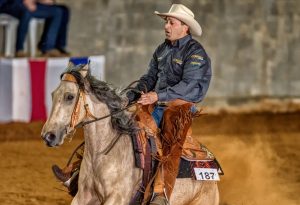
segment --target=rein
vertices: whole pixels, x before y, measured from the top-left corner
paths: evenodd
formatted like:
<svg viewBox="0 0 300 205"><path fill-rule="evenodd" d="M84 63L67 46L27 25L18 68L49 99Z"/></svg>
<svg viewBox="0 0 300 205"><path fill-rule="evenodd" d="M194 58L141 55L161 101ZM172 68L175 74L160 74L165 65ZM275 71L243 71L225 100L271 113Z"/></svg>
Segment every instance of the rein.
<svg viewBox="0 0 300 205"><path fill-rule="evenodd" d="M136 105L136 103L132 103L134 104L129 105L124 108L117 111L109 114L102 117L93 119L93 120L86 121L78 123L75 127L75 129L78 128L82 127L86 125L94 122L99 121L112 116L124 111L135 105Z"/></svg>

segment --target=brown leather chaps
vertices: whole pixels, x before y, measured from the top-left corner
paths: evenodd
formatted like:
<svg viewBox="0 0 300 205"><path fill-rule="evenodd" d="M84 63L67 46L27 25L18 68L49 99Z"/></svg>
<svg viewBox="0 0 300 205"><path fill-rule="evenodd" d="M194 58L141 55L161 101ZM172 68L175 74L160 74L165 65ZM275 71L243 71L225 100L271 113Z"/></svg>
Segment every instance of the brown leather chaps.
<svg viewBox="0 0 300 205"><path fill-rule="evenodd" d="M182 153L183 145L185 141L188 131L191 126L192 122L192 116L191 109L192 103L185 102L185 103L176 104L174 105L170 104L166 109L164 113L162 125L161 137L162 149L163 154L159 157L160 161L158 168L157 174L154 183L154 192L159 193L165 192L166 197L169 199L171 195L175 182L178 172L180 160Z"/></svg>

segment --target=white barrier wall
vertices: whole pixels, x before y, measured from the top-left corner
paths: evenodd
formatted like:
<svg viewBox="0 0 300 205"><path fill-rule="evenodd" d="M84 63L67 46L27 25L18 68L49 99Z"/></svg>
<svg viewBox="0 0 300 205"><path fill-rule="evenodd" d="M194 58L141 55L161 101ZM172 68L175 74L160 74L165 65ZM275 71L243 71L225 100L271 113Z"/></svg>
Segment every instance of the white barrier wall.
<svg viewBox="0 0 300 205"><path fill-rule="evenodd" d="M58 85L60 81L60 74L64 71L68 64L69 58L31 59L24 58L20 59L0 59L0 122L7 122L16 121L29 122L35 120L45 120L47 115L50 111L52 103L51 102L51 93ZM105 56L89 56L91 73L99 79L101 80L105 80Z"/></svg>

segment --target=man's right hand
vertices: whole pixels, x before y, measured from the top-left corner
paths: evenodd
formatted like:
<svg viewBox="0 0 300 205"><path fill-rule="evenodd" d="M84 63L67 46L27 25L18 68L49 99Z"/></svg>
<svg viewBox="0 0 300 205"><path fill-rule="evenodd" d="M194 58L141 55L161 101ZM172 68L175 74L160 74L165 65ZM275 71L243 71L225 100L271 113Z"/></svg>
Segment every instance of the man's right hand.
<svg viewBox="0 0 300 205"><path fill-rule="evenodd" d="M152 91L153 92L145 93L145 94L143 93L138 101L139 104L145 105L152 104L158 101L158 97L157 93Z"/></svg>

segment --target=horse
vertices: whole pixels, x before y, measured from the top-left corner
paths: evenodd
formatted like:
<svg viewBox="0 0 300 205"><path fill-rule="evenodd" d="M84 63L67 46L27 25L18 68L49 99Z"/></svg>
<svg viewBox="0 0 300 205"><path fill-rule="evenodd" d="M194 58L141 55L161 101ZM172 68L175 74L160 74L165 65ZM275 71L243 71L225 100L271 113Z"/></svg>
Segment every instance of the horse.
<svg viewBox="0 0 300 205"><path fill-rule="evenodd" d="M78 184L78 191L72 201L71 205L128 205L135 194L140 187L143 171L135 166L135 161L131 136L137 129L130 112L124 110L125 97L107 83L96 79L90 73L88 64L84 65L76 65L69 64L66 70L62 75L60 85L52 92L52 107L51 112L43 127L41 134L42 138L48 147L54 147L62 145L65 139L71 136L80 124L85 123L83 127L85 144L83 158L80 169ZM217 182L211 181L199 181L188 178L176 179L174 190L169 201L170 205L217 205L219 202L219 194ZM94 120L96 116L102 120Z"/></svg>

